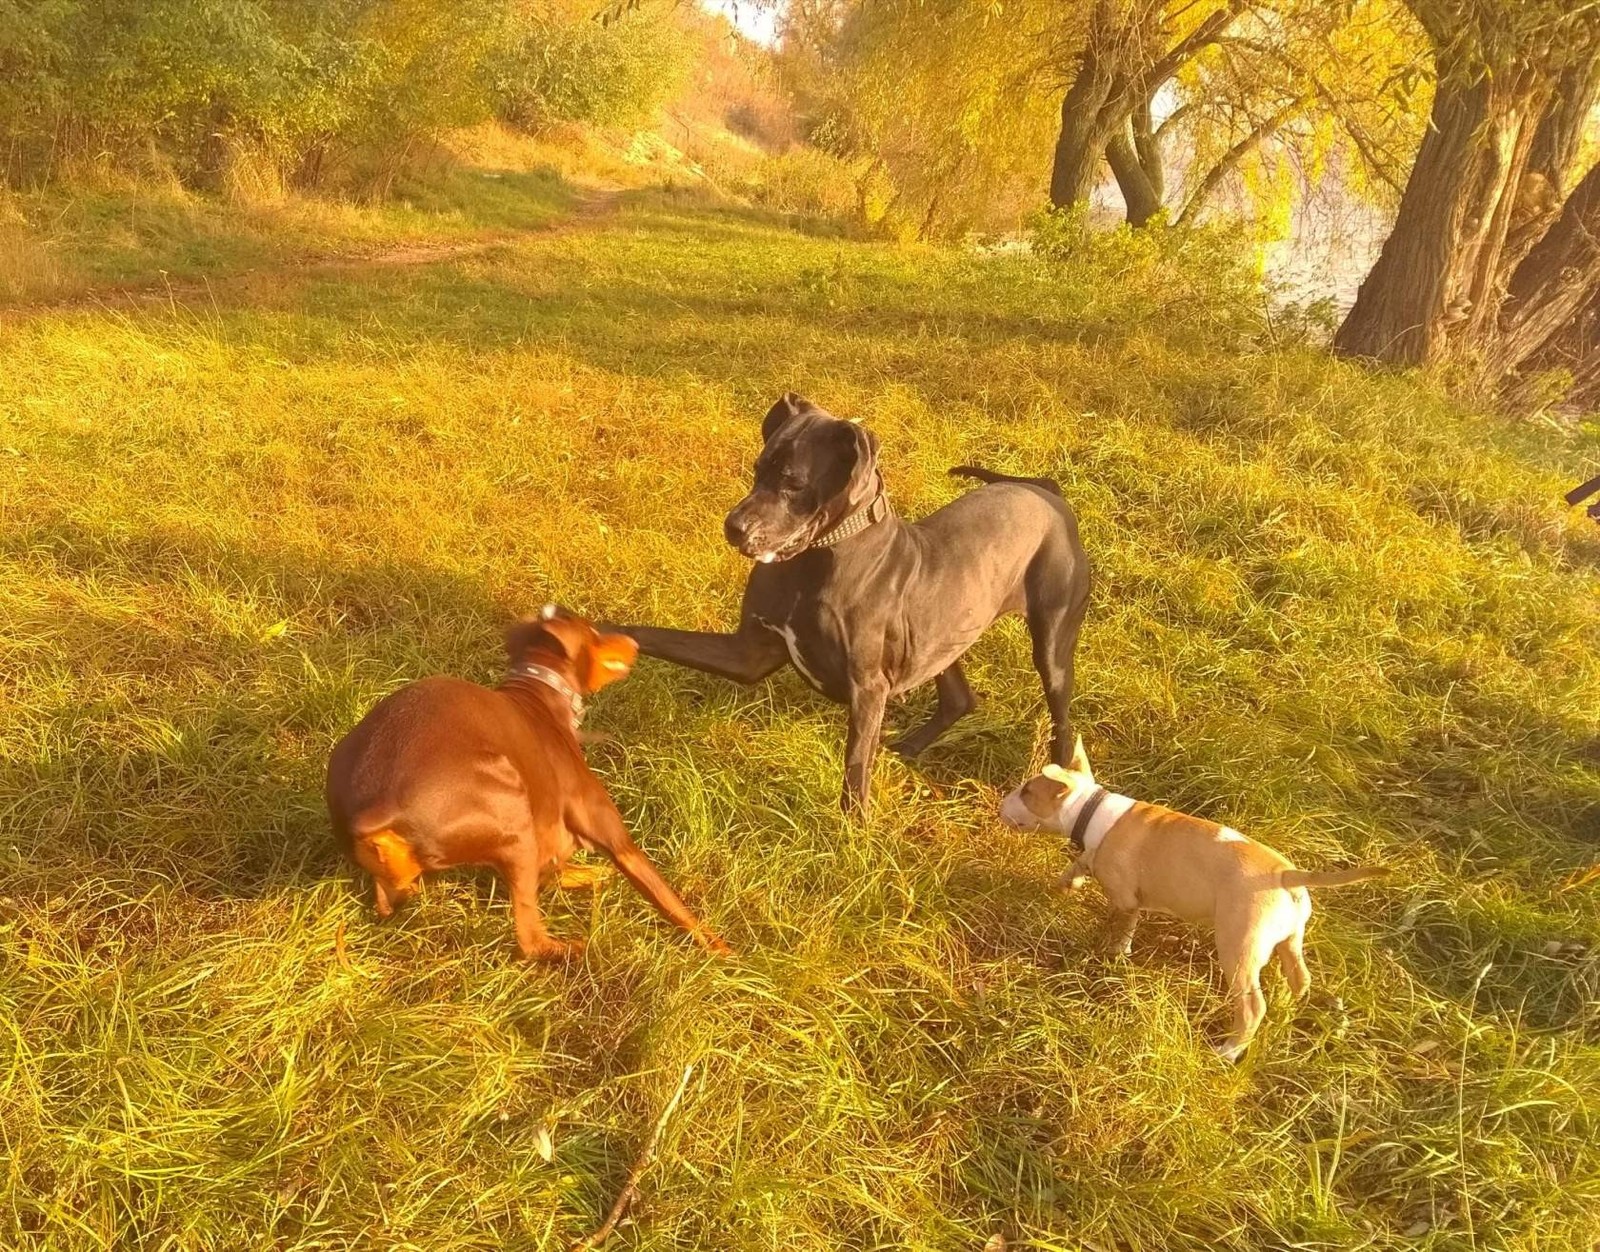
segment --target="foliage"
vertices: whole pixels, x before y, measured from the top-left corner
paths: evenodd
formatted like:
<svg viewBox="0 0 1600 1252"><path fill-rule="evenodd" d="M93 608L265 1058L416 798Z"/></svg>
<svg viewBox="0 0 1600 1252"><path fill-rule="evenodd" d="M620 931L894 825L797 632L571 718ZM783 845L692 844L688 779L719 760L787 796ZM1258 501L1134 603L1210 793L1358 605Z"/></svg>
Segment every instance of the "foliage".
<svg viewBox="0 0 1600 1252"><path fill-rule="evenodd" d="M1049 259L811 238L690 196L639 193L604 216L430 264L332 272L297 264L109 310L96 301L0 325L0 1244L21 1249L415 1246L436 1250L567 1247L603 1213L686 1062L698 1065L625 1237L635 1250L979 1249L995 1234L1042 1249L1335 1247L1548 1249L1587 1246L1600 1196L1600 888L1591 872L1600 806L1600 539L1560 502L1600 439L1483 420L1416 378L1374 375L1249 335L1252 312L1196 296L1203 255L1160 291L1163 243L1113 236L1107 257L1067 227ZM750 689L649 662L594 703L592 756L643 845L742 957L709 963L624 887L549 900L552 929L593 940L572 968L519 965L501 890L463 871L429 884L417 909L383 926L332 851L319 795L327 748L383 692L427 672L494 680L503 620L551 598L614 618L713 628L733 621L745 566L720 539L720 519L748 472L765 403L790 386L873 426L896 507L915 518L963 491L944 470L967 460L1062 481L1097 569L1074 713L1108 785L1239 826L1315 868L1380 859L1394 879L1321 896L1309 936L1315 998L1292 1007L1274 980L1267 1029L1239 1069L1219 1066L1206 1044L1225 1014L1207 936L1154 918L1125 964L1094 956L1103 902L1052 892L1066 849L995 823L997 795L1041 760L1044 714L1022 624L1003 621L970 654L981 707L918 765L883 759L870 823L840 826L841 715L789 673ZM549 216L549 187L479 178L466 220ZM372 235L394 228L389 208L349 211Z"/></svg>
<svg viewBox="0 0 1600 1252"><path fill-rule="evenodd" d="M359 172L369 187L386 190L404 157L453 128L484 120L496 109L520 121L567 119L623 124L643 117L680 77L689 45L676 27L659 17L638 16L606 28L584 17L578 4L515 4L507 0L240 0L50 0L40 4L0 0L0 128L9 140L7 174L16 183L59 173L64 160L87 155L168 162L189 185L228 187L230 165L252 159L270 162L285 180L316 183L342 164Z"/></svg>
<svg viewBox="0 0 1600 1252"><path fill-rule="evenodd" d="M1096 299L1095 291L1115 291L1121 314L1134 323L1163 315L1176 302L1193 301L1196 320L1209 320L1216 329L1229 327L1241 346L1266 325L1266 300L1259 266L1252 261L1253 250L1244 246L1234 228L1210 227L1179 229L1159 220L1137 229L1123 223L1108 231L1094 228L1085 206L1040 211L1031 221L1030 242L1033 253L1051 265L1051 273L1085 301Z"/></svg>
<svg viewBox="0 0 1600 1252"><path fill-rule="evenodd" d="M490 70L500 117L526 127L566 121L606 126L634 125L645 120L687 77L691 48L680 25L657 9L635 9L604 25L593 20L593 6L582 0L538 0L517 10Z"/></svg>
<svg viewBox="0 0 1600 1252"><path fill-rule="evenodd" d="M1170 164L1169 218L1197 210L1219 190L1206 176L1214 169L1233 198L1225 207L1242 216L1286 215L1330 174L1357 196L1392 202L1427 111L1426 83L1415 64L1422 38L1400 0L1359 0L1333 6L1318 0L1263 0L1229 5L1085 0L993 6L958 0L843 0L839 3L795 6L782 60L802 107L813 119L813 139L833 151L882 163L899 194L894 210L934 237L1011 220L1043 199L1066 92L1091 61L1109 84L1150 80L1143 96L1153 113L1148 145L1156 164Z"/></svg>
<svg viewBox="0 0 1600 1252"><path fill-rule="evenodd" d="M928 238L949 237L1015 220L1036 204L1047 166L1058 102L1036 73L1050 24L1048 3L1023 3L998 12L959 0L891 0L820 9L796 9L779 63L802 112L809 118L811 141L830 153L880 169L891 188L883 214L893 232Z"/></svg>

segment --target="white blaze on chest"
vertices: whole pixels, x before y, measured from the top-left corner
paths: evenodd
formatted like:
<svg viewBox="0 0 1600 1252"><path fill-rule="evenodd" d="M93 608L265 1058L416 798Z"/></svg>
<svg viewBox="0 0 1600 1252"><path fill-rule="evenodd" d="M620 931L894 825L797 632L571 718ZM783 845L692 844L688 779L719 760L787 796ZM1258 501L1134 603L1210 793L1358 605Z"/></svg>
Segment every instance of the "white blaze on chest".
<svg viewBox="0 0 1600 1252"><path fill-rule="evenodd" d="M820 685L814 676L806 667L801 655L796 633L788 623L776 624L759 619L762 625L780 635L785 644L791 663L806 682L814 688L820 690Z"/></svg>

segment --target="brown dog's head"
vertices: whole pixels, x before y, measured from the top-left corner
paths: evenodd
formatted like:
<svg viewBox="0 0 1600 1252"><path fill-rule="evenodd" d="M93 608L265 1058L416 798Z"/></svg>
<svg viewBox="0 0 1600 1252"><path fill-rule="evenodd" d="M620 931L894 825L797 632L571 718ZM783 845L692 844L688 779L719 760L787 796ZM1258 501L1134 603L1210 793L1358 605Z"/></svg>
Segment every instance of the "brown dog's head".
<svg viewBox="0 0 1600 1252"><path fill-rule="evenodd" d="M878 488L876 437L857 424L836 418L803 397L788 392L771 407L762 424L763 448L756 461L752 491L725 516L725 538L745 556L766 564L798 555L818 537L872 499Z"/></svg>
<svg viewBox="0 0 1600 1252"><path fill-rule="evenodd" d="M509 627L506 634L507 657L512 666L524 663L545 664L570 675L579 691L586 696L626 676L637 658L638 648L634 640L626 635L600 632L588 620L571 614L553 604L546 604L538 616L519 620Z"/></svg>

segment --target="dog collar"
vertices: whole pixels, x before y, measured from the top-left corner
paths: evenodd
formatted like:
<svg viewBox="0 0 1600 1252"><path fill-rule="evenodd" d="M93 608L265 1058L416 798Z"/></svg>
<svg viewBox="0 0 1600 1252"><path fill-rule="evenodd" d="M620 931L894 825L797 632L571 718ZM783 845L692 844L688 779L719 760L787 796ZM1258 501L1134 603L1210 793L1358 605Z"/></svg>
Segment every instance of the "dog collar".
<svg viewBox="0 0 1600 1252"><path fill-rule="evenodd" d="M583 698L557 671L542 665L524 662L513 666L510 673L517 676L530 678L552 688L565 697L570 707L572 729L576 732L580 725L585 709Z"/></svg>
<svg viewBox="0 0 1600 1252"><path fill-rule="evenodd" d="M886 493L880 476L878 482L878 490L870 502L841 521L822 536L812 541L808 547L830 547L861 532L887 517L890 511Z"/></svg>
<svg viewBox="0 0 1600 1252"><path fill-rule="evenodd" d="M1085 836L1093 817L1110 793L1103 787L1096 785L1087 798L1082 801L1068 834L1069 841L1074 848L1081 851L1085 849Z"/></svg>

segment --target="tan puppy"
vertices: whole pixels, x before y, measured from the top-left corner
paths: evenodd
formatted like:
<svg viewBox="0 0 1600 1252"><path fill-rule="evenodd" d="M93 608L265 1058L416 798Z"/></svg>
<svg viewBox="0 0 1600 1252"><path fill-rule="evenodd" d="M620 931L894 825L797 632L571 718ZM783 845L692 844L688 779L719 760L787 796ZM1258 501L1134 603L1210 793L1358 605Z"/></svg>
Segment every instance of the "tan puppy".
<svg viewBox="0 0 1600 1252"><path fill-rule="evenodd" d="M1303 956L1303 933L1312 909L1307 887L1336 886L1385 875L1388 869L1365 867L1324 873L1297 870L1277 852L1224 826L1108 792L1097 784L1079 738L1069 769L1051 765L1007 796L1000 809L1001 820L1016 828L1053 830L1068 836L1079 857L1059 882L1070 891L1092 876L1102 885L1112 909L1107 942L1116 954L1127 956L1140 913L1147 910L1212 924L1235 1015L1234 1032L1215 1049L1228 1061L1239 1058L1266 1014L1259 973L1276 952L1293 995L1300 998L1311 985Z"/></svg>

